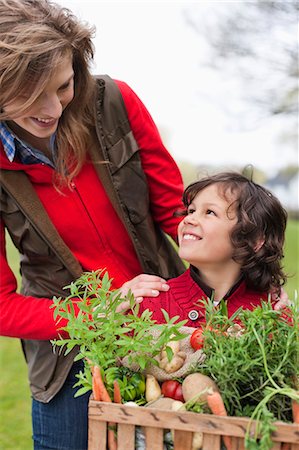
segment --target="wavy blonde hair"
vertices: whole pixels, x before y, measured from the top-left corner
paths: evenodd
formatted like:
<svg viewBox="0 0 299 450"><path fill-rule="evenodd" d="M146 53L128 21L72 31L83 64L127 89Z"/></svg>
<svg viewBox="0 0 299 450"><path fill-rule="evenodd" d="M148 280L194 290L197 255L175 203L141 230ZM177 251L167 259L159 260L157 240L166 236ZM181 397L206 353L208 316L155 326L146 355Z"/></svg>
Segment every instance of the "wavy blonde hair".
<svg viewBox="0 0 299 450"><path fill-rule="evenodd" d="M12 120L28 110L44 89L51 76L61 62L61 59L71 54L73 59L74 79L74 98L64 111L60 119L57 131L57 144L58 150L57 171L63 182L69 184L71 179L79 172L85 160L87 148L90 142L90 131L94 121L94 106L95 82L89 70L94 54L92 40L94 29L82 23L73 15L71 11L47 0L0 0L0 120ZM10 112L9 117L2 108L13 101L16 97L28 92L30 88L30 96L17 111Z"/></svg>

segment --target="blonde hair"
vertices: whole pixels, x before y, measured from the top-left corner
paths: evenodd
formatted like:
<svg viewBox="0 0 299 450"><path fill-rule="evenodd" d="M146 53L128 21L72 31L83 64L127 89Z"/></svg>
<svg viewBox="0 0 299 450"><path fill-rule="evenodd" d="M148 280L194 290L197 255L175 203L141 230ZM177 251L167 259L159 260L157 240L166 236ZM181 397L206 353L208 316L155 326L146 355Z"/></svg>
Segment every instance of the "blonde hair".
<svg viewBox="0 0 299 450"><path fill-rule="evenodd" d="M90 140L90 132L94 119L94 104L95 82L89 70L89 66L92 61L94 53L92 38L94 29L82 23L73 15L71 11L47 0L0 0L0 120L12 120L29 109L32 104L43 91L49 79L64 57L72 54L74 74L74 98L64 111L60 119L57 131L57 142L58 150L57 171L63 181L69 184L71 180L80 170L85 160L87 147ZM2 108L24 93L28 97L17 111L10 112L9 118Z"/></svg>

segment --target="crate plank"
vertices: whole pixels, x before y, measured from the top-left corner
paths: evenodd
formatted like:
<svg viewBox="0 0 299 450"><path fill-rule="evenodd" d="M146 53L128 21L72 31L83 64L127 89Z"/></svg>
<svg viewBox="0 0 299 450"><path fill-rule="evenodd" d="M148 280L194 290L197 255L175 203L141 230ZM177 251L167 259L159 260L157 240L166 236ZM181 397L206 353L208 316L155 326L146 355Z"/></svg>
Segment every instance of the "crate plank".
<svg viewBox="0 0 299 450"><path fill-rule="evenodd" d="M271 450L281 450L281 443L277 442L273 443Z"/></svg>
<svg viewBox="0 0 299 450"><path fill-rule="evenodd" d="M231 437L232 445L232 450L245 450L245 440L242 438L235 437Z"/></svg>
<svg viewBox="0 0 299 450"><path fill-rule="evenodd" d="M119 423L117 429L117 437L118 435L117 444L117 449L120 450L134 450L135 448L135 426L133 425Z"/></svg>
<svg viewBox="0 0 299 450"><path fill-rule="evenodd" d="M192 448L193 433L191 432L184 431L174 430L174 450L191 450Z"/></svg>
<svg viewBox="0 0 299 450"><path fill-rule="evenodd" d="M91 418L89 418L88 435L88 449L97 450L106 450L107 442L107 423L105 422L101 422L95 419Z"/></svg>
<svg viewBox="0 0 299 450"><path fill-rule="evenodd" d="M204 433L203 438L203 443L202 450L220 450L221 448L221 437L218 435Z"/></svg>
<svg viewBox="0 0 299 450"><path fill-rule="evenodd" d="M146 442L146 448L148 449L163 450L164 446L163 441L163 435L164 437L163 429L159 428L151 427L145 427L144 430Z"/></svg>

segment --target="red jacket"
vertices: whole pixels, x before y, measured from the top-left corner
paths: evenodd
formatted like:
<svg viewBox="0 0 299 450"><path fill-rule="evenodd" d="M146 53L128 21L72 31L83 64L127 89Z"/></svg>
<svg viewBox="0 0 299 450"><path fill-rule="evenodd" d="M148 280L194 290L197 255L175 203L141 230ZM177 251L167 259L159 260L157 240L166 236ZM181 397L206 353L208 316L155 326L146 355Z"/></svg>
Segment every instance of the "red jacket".
<svg viewBox="0 0 299 450"><path fill-rule="evenodd" d="M140 314L147 309L153 312L152 318L159 323L165 322L161 309L163 309L168 313L170 317L179 316L179 320L187 320L186 326L194 327L198 327L205 322L205 312L204 305L198 304L198 300L206 299L207 295L193 279L190 274L190 269L189 269L179 277L171 279L168 283L170 287L169 291L161 293L157 298L144 298L140 306ZM250 290L246 286L244 280L233 292L227 299L228 314L230 316L240 307L251 310L260 305L262 300L267 301L268 294ZM189 317L190 312L194 312L198 313L198 318L192 321Z"/></svg>
<svg viewBox="0 0 299 450"><path fill-rule="evenodd" d="M52 185L53 168L40 164L25 165L8 160L0 142L0 168L11 170L21 170L26 172L54 225L63 239L82 266L85 271L95 270L99 268L106 268L116 288L142 271L134 249L125 229L114 210L92 165L86 163L78 176L74 179L75 189L64 196L60 195ZM163 231L175 238L179 219L172 216L181 205L183 186L181 175L173 159L164 146L154 122L143 104L126 83L117 81L123 97L132 131L140 149L142 165L148 181L152 216ZM53 310L49 309L52 300L25 296L16 293L16 279L6 260L4 225L1 221L0 236L1 249L0 258L1 275L0 292L1 318L1 334L16 337L31 339L52 339L58 336L53 317Z"/></svg>

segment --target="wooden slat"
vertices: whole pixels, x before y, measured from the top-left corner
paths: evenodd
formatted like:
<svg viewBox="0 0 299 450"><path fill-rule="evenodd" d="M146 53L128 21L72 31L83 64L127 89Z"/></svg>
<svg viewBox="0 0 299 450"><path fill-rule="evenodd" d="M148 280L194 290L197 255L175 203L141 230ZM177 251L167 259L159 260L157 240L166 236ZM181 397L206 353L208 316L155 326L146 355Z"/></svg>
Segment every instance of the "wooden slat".
<svg viewBox="0 0 299 450"><path fill-rule="evenodd" d="M237 437L233 437L231 438L232 444L232 450L245 450L245 440L242 438Z"/></svg>
<svg viewBox="0 0 299 450"><path fill-rule="evenodd" d="M106 450L107 440L107 423L105 422L101 422L95 419L91 418L89 419L88 436L88 450Z"/></svg>
<svg viewBox="0 0 299 450"><path fill-rule="evenodd" d="M146 443L146 449L148 449L163 450L164 446L163 440L164 432L163 434L163 429L159 428L149 427L145 427L147 428L144 428Z"/></svg>
<svg viewBox="0 0 299 450"><path fill-rule="evenodd" d="M277 442L274 442L271 448L271 450L281 450L281 443Z"/></svg>
<svg viewBox="0 0 299 450"><path fill-rule="evenodd" d="M218 435L204 433L203 438L203 443L202 450L220 450L221 448L221 437Z"/></svg>
<svg viewBox="0 0 299 450"><path fill-rule="evenodd" d="M197 414L190 412L180 412L164 411L142 407L137 408L124 405L114 404L90 400L89 407L89 419L99 421L107 421L153 427L163 429L171 428L176 430L195 431L200 431L204 433L218 435L228 435L234 437L244 438L249 421L249 418L235 417L219 417L207 414ZM299 444L299 430L298 425L292 424L287 424L280 422L275 422L276 430L271 437L274 442L286 442ZM253 421L250 431L254 432L256 425Z"/></svg>
<svg viewBox="0 0 299 450"><path fill-rule="evenodd" d="M117 431L117 438L118 436L117 443L117 449L120 450L134 450L135 448L135 427L134 425L124 424L118 424Z"/></svg>
<svg viewBox="0 0 299 450"><path fill-rule="evenodd" d="M191 432L184 431L174 430L174 450L191 450L192 448L193 433Z"/></svg>

